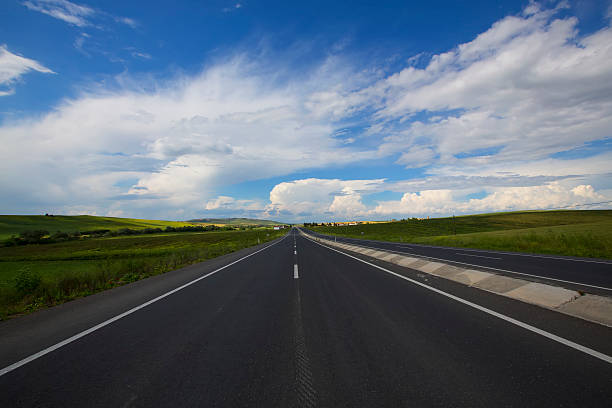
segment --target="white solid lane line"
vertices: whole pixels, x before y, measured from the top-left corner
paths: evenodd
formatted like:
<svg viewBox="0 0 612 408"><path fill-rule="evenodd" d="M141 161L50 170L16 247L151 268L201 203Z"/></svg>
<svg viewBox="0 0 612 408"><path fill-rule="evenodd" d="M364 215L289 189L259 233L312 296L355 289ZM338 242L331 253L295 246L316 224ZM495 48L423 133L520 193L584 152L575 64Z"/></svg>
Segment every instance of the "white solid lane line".
<svg viewBox="0 0 612 408"><path fill-rule="evenodd" d="M298 269L298 265L296 264L294 264L294 279L298 279L299 278Z"/></svg>
<svg viewBox="0 0 612 408"><path fill-rule="evenodd" d="M484 258L488 259L501 260L502 258L493 257L478 255L467 254L458 252L454 253L457 255L458 255L474 257Z"/></svg>
<svg viewBox="0 0 612 408"><path fill-rule="evenodd" d="M384 249L363 245L358 245L364 248L376 249L377 250L404 255L408 255L420 258L453 263L473 267L498 271L513 274L532 277L566 283L587 287L612 291L612 288L565 280L539 275L524 273L503 269L487 266L462 262L445 258L440 258L404 251L399 251L388 249Z"/></svg>
<svg viewBox="0 0 612 408"><path fill-rule="evenodd" d="M490 251L478 249L460 248L462 251L485 253L496 255L500 255L537 258L556 260L602 264L612 264L612 261L587 259L579 259L568 257L560 257L552 255L536 254L520 253L501 251ZM420 244L406 244L391 242L378 242L370 240L360 240L374 243L393 244L398 247L405 247L415 249L422 247L446 250L459 249L459 248L445 247ZM355 244L359 244L359 242L352 242ZM359 240L351 240L354 241L361 241Z"/></svg>
<svg viewBox="0 0 612 408"><path fill-rule="evenodd" d="M612 356L610 356L551 333L515 319L474 303L438 289L407 277L343 252L316 242L317 241L311 241L323 247L336 252L383 271L387 273L444 296L471 307L525 329L579 351L597 358L608 363L612 364Z"/></svg>
<svg viewBox="0 0 612 408"><path fill-rule="evenodd" d="M285 238L230 263L211 272L174 289L129 310L107 320L90 328L64 340L4 368L0 369L0 377L20 367L45 355L79 339L112 323L152 304L204 279L213 275L237 263L277 244Z"/></svg>

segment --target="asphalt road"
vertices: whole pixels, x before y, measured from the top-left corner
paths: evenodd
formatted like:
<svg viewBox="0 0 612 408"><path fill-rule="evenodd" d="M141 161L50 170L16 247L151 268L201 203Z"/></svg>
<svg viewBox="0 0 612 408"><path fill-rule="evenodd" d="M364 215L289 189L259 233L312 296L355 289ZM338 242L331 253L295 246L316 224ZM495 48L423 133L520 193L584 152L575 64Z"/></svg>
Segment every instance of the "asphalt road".
<svg viewBox="0 0 612 408"><path fill-rule="evenodd" d="M492 269L497 273L540 281L560 284L565 287L581 290L596 294L612 296L612 261L599 259L582 258L563 256L531 254L434 246L338 237L308 232L314 235L334 239L344 242L406 254L418 255L475 267Z"/></svg>
<svg viewBox="0 0 612 408"><path fill-rule="evenodd" d="M0 376L0 407L165 406L259 407L462 406L562 406L607 407L612 396L612 364L499 317L507 316L609 356L612 352L612 329L503 297L380 262L376 264L423 284L419 285L301 237L291 235L269 247L262 247L137 283L82 302L75 307L55 309L0 324L0 363L12 362L81 331L85 324L94 325L89 316L103 309L94 321L138 306L129 298L154 299L174 285L189 285L38 358ZM500 313L497 317L446 295L442 292Z"/></svg>

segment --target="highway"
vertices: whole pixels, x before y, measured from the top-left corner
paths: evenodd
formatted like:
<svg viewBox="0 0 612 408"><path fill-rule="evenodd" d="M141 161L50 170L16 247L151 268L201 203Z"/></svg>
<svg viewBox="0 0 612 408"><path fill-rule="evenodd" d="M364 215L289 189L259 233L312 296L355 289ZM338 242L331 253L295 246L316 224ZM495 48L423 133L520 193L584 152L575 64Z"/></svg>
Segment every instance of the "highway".
<svg viewBox="0 0 612 408"><path fill-rule="evenodd" d="M0 323L0 407L146 407L157 406L188 407L454 407L458 406L557 407L604 407L612 397L612 328L606 327L449 281L361 256L348 256L298 235L294 229L286 238L79 300L41 312Z"/></svg>
<svg viewBox="0 0 612 408"><path fill-rule="evenodd" d="M469 266L488 269L500 274L556 284L569 288L612 297L612 261L606 260L549 255L545 255L460 248L434 246L338 237L315 233L309 230L304 230L313 235L333 239L366 247L376 248L408 255L413 255L451 262L457 265Z"/></svg>

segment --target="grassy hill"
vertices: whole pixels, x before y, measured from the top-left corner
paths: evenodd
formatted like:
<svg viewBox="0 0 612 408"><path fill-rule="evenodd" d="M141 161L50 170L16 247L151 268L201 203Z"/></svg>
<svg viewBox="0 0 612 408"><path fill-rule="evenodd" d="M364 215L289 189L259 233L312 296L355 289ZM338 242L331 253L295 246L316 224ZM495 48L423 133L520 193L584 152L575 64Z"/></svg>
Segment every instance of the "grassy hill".
<svg viewBox="0 0 612 408"><path fill-rule="evenodd" d="M200 219L196 219L190 220L188 222L204 224L224 225L239 226L267 226L280 225L285 224L280 222L269 220L252 219L244 218L204 218Z"/></svg>
<svg viewBox="0 0 612 408"><path fill-rule="evenodd" d="M151 220L108 217L102 217L85 215L73 216L68 216L56 215L52 216L32 215L0 215L0 240L10 238L11 235L17 235L23 231L34 230L45 230L51 233L59 231L66 232L99 230L103 229L116 230L124 228L138 229L151 228L164 228L168 226L178 227L182 226L193 225L191 222L184 222Z"/></svg>
<svg viewBox="0 0 612 408"><path fill-rule="evenodd" d="M459 247L567 255L602 258L612 258L612 210L563 210L561 211L531 211L484 214L424 220L413 219L396 222L337 227L321 226L312 228L318 232L358 238Z"/></svg>

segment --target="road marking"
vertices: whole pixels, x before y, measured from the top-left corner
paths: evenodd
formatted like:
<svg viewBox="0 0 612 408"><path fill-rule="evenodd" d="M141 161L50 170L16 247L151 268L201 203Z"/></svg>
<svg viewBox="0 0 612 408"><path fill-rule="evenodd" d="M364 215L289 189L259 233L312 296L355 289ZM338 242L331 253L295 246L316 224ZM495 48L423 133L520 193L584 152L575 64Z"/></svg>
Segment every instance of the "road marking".
<svg viewBox="0 0 612 408"><path fill-rule="evenodd" d="M599 359L612 365L612 356L610 356L551 333L497 312L441 290L412 279L382 267L330 247L320 244L315 241L311 241L323 247L336 252L383 271L387 273L439 294L466 305L530 331L574 349Z"/></svg>
<svg viewBox="0 0 612 408"><path fill-rule="evenodd" d="M480 268L498 271L513 274L532 277L541 279L578 285L580 286L612 291L612 288L605 287L583 283L565 280L539 275L530 274L507 270L488 266L457 261L444 258L440 258L418 254L412 252L391 250L392 249L385 249L385 251L405 255L409 255L421 258L447 262ZM368 246L361 244L360 247L381 250L381 248Z"/></svg>
<svg viewBox="0 0 612 408"><path fill-rule="evenodd" d="M515 256L531 257L548 259L581 262L603 264L612 264L612 261L603 261L584 259L578 259L567 257L558 257L547 255L527 254L499 251L491 251L475 249L461 248L461 250L475 252L477 252ZM458 249L458 248L429 245L419 244L406 244L388 241L382 241L348 238L344 238L344 242L351 242L359 245L361 242L369 242L377 244L389 244L401 247L421 247L441 249L441 250ZM331 239L332 236L321 234L317 234Z"/></svg>
<svg viewBox="0 0 612 408"><path fill-rule="evenodd" d="M279 243L286 238L284 238L259 250L230 263L178 287L155 298L107 320L81 332L21 360L4 368L0 369L0 377L20 367L60 348L96 331L118 320L131 314L152 304L173 294L204 279L209 277L237 263Z"/></svg>
<svg viewBox="0 0 612 408"><path fill-rule="evenodd" d="M296 264L294 264L294 279L298 279L299 278L298 269L298 265Z"/></svg>
<svg viewBox="0 0 612 408"><path fill-rule="evenodd" d="M297 251L295 249L294 251L294 255L297 255Z"/></svg>
<svg viewBox="0 0 612 408"><path fill-rule="evenodd" d="M454 254L465 256L477 257L482 258L498 260L500 260L503 258L491 257L479 255L475 255L462 253L457 252Z"/></svg>
<svg viewBox="0 0 612 408"><path fill-rule="evenodd" d="M550 255L544 255L519 253L500 251L491 251L475 249L461 248L462 251L475 252L513 256L531 257L538 258L557 260L589 263L604 264L612 265L611 261L583 259L579 259L568 257L557 257ZM444 250L454 249L458 249L460 248L447 247L419 244L405 244L388 241L380 241L360 239L345 238L344 242L351 242L359 245L362 242L369 242L377 244L390 244L398 247L419 248L419 247L432 248ZM326 237L331 239L331 235Z"/></svg>

